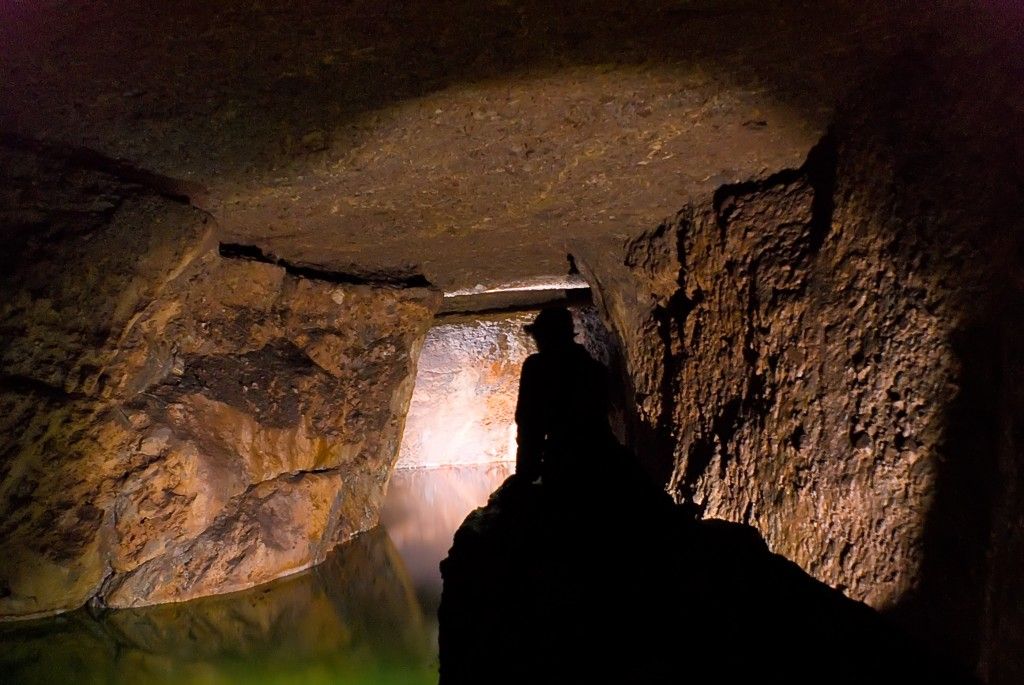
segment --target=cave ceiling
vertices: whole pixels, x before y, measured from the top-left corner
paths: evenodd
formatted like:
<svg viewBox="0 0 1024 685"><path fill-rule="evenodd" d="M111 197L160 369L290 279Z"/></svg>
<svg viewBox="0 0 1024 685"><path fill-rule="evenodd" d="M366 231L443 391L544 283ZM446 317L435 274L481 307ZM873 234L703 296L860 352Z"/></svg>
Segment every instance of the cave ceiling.
<svg viewBox="0 0 1024 685"><path fill-rule="evenodd" d="M720 186L799 165L827 125L835 105L871 64L890 52L906 29L884 2L833 3L717 1L613 3L483 2L217 2L98 0L89 3L43 2L3 4L0 121L2 132L89 149L180 181L197 205L215 215L227 241L251 243L291 261L342 271L418 270L446 290L524 282L564 273L566 245L579 238L620 240L656 225L688 202Z"/></svg>

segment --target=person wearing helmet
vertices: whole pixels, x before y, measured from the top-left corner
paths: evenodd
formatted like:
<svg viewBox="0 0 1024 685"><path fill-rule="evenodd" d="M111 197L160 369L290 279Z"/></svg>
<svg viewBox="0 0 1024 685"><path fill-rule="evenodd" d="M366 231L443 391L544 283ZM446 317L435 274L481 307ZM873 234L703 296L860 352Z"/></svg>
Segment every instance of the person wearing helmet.
<svg viewBox="0 0 1024 685"><path fill-rule="evenodd" d="M592 452L603 449L615 442L608 421L609 408L607 370L589 354L585 348L574 340L575 334L572 316L567 308L560 306L543 309L533 322L523 328L536 340L538 351L527 358L522 368L516 414L518 448L517 452L516 473L531 482L541 477L542 481L561 481L577 467L585 467L585 461Z"/></svg>

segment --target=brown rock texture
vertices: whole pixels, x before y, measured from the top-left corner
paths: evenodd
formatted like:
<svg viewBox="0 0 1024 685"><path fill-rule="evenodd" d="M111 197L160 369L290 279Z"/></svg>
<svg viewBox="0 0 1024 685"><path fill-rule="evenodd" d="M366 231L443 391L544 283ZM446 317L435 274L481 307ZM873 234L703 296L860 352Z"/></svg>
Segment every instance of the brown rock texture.
<svg viewBox="0 0 1024 685"><path fill-rule="evenodd" d="M782 539L804 566L858 597L888 605L941 649L951 649L992 684L1024 682L1024 634L1024 489L1021 321L1022 112L1021 8L1008 0L854 1L645 0L637 3L437 0L429 3L280 3L104 0L78 4L43 0L0 5L0 130L54 143L80 145L135 165L105 164L118 177L5 157L4 175L22 179L4 186L4 288L20 294L4 300L4 410L0 415L0 499L11 531L34 495L13 455L33 444L37 460L82 452L96 393L121 380L105 374L108 343L187 256L146 231L87 241L95 226L181 214L174 226L189 226L202 215L170 200L185 195L211 212L230 239L327 272L391 273L411 265L451 291L545 280L564 271L565 244L587 242L591 274L623 340L638 417L629 442L680 495L758 526L773 545ZM93 558L106 543L74 531L115 526L112 506L94 507L56 478L49 497L63 507L38 517L36 543ZM75 273L45 274L52 242L47 227L58 218L82 239ZM825 179L795 169L830 126L836 153L834 189ZM54 577L86 597L97 575L63 559L39 577L42 595ZM70 300L94 286L119 295L95 300L88 322ZM679 218L631 243L626 260L621 245L686 205ZM118 429L94 437L104 450L119 444ZM201 376L223 390L217 370L201 366ZM48 320L46 336L21 322ZM231 497L190 502L214 509ZM118 269L148 274L136 285ZM162 456L158 435L144 448ZM137 168L174 176L174 184Z"/></svg>
<svg viewBox="0 0 1024 685"><path fill-rule="evenodd" d="M851 100L803 166L747 183L729 185L626 246L617 260L607 243L579 244L577 252L623 345L629 383L636 399L638 444L659 452L668 472L671 493L699 504L708 516L749 523L762 533L772 550L794 560L813 576L895 616L938 649L946 650L993 682L1016 682L1021 671L1017 622L1020 581L1006 570L1020 561L1020 384L1024 362L1018 332L1022 297L1019 216L1022 194L997 190L1021 153L1009 132L1020 116L1002 119L1003 129L973 104L1006 87L1010 72L989 63L990 83L970 78L981 66L912 52L873 82L874 92Z"/></svg>
<svg viewBox="0 0 1024 685"><path fill-rule="evenodd" d="M3 443L0 449L0 541L0 616L28 616L74 608L92 597L111 606L134 606L238 590L318 563L335 544L375 525L384 488L397 453L420 344L440 298L431 288L351 281L337 274L313 274L276 264L219 256L209 217L185 203L111 172L83 166L71 155L40 154L38 150L5 148L2 226L4 243L12 246L4 265L0 314Z"/></svg>
<svg viewBox="0 0 1024 685"><path fill-rule="evenodd" d="M670 426L677 445L670 487L681 496L695 498L709 516L750 523L760 529L774 550L801 563L812 574L876 606L887 606L907 590L916 574L918 548L934 473L927 457L937 449L942 404L925 399L943 395L952 369L948 321L927 312L915 297L904 297L881 246L862 236L834 235L827 255L820 254L832 217L815 215L816 190L807 174L783 174L755 184L721 188L710 211L689 211L647 240L635 242L627 264L640 269L656 266L650 259L651 246L667 240L681 260L669 283L678 284L656 307L653 324L670 339L669 355L633 361L659 366L639 375L659 382L645 403L657 418Z"/></svg>
<svg viewBox="0 0 1024 685"><path fill-rule="evenodd" d="M650 227L694 197L767 170L797 165L828 122L830 105L855 74L922 26L902 21L901 14L926 15L930 9L875 0L810 4L796 0L768 3L737 0L643 0L626 7L617 0L554 4L535 0L436 0L426 4L387 2L370 6L315 0L289 5L225 2L98 0L85 7L51 1L0 8L0 41L6 48L0 97L0 129L83 146L209 188L204 203L230 239L333 270L397 267L413 263L445 290L558 274L563 267L565 236L628 235Z"/></svg>

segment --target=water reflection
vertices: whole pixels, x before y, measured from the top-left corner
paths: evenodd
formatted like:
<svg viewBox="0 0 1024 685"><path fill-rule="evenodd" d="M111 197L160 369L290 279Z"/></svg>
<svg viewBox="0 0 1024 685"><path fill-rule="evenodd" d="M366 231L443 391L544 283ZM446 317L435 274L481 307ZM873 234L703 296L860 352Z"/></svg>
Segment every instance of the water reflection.
<svg viewBox="0 0 1024 685"><path fill-rule="evenodd" d="M498 463L395 471L381 517L386 526L369 531L337 549L323 564L306 572L246 591L180 603L105 612L95 617L85 610L37 621L0 624L0 682L22 685L69 683L202 683L212 685L235 683L343 683L357 685L437 683L437 608L442 590L438 562L446 556L456 530L471 510L486 503L489 493L509 475L512 464Z"/></svg>
<svg viewBox="0 0 1024 685"><path fill-rule="evenodd" d="M426 620L399 555L384 530L378 527L338 549L325 563L310 571L248 591L176 604L108 612L96 618L83 611L29 623L0 625L0 672L4 683L336 683L437 683L433 620Z"/></svg>
<svg viewBox="0 0 1024 685"><path fill-rule="evenodd" d="M422 604L432 615L440 596L442 586L439 563L447 554L456 531L472 510L486 504L489 496L512 472L514 464L510 462L493 462L480 464L449 465L430 468L397 469L393 475L381 516L382 522L399 551Z"/></svg>

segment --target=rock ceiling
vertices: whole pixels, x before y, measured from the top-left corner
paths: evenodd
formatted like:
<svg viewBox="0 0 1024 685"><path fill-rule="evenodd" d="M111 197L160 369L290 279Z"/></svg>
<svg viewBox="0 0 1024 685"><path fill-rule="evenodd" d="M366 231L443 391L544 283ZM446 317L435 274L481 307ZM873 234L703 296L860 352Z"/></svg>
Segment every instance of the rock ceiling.
<svg viewBox="0 0 1024 685"><path fill-rule="evenodd" d="M587 4L587 9L554 10L545 2L340 3L323 0L282 5L260 1L224 3L99 1L87 3L39 2L4 5L0 34L5 53L0 69L0 128L3 132L84 147L205 189L192 201L215 216L228 240L252 243L288 260L348 271L417 270L447 290L498 285L564 273L566 245L579 238L621 239L656 224L715 187L799 165L828 122L833 105L873 59L894 49L901 19L878 3L765 3L740 0Z"/></svg>

